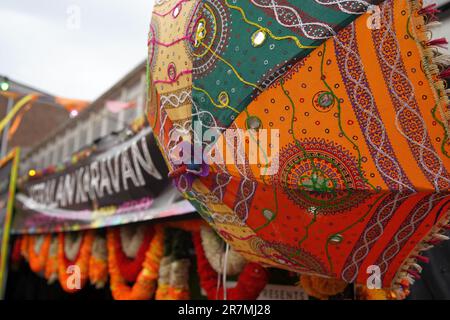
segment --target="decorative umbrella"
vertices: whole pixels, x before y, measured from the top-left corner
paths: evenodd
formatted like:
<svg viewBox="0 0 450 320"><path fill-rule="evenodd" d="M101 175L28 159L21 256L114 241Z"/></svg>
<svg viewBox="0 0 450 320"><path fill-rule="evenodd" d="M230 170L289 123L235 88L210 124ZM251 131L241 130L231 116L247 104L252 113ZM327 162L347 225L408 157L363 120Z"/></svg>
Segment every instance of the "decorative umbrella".
<svg viewBox="0 0 450 320"><path fill-rule="evenodd" d="M199 1L159 0L155 5L149 36L149 120L178 187L216 231L237 251L250 260L278 268L392 289L403 294L421 271L420 262L426 260L420 252L447 238L442 232L448 222L450 205L449 112L445 79L450 73L447 69L450 58L437 50L446 43L445 39L430 39L430 30L435 24L435 6L423 7L421 1L310 0L306 1L282 0L207 0Z"/></svg>

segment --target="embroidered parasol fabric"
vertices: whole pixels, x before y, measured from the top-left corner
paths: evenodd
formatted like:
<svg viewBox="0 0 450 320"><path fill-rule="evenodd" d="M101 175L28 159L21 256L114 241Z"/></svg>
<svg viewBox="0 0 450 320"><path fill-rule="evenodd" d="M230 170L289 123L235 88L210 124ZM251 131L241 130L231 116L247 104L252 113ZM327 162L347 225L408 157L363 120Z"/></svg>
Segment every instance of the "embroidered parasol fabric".
<svg viewBox="0 0 450 320"><path fill-rule="evenodd" d="M442 232L448 222L450 205L449 113L445 79L450 73L446 70L449 59L437 50L445 41L441 39L432 40L430 30L434 22L434 7L422 8L422 2L413 0L388 0L371 7L369 1L284 1L280 0L208 1L158 1L154 11L149 40L149 69L153 82L150 86L149 118L177 185L203 216L234 249L250 260L284 269L365 284L373 269L379 276L383 287L403 291L419 276L422 251L447 238ZM180 145L189 144L196 155L207 149L201 164L179 163L174 156ZM221 134L214 142L198 134L198 126L204 131L211 128ZM231 144L228 134L230 128L237 137ZM252 142L256 142L257 148L251 151ZM230 149L235 151L231 157L226 153ZM364 14L369 8L372 15Z"/></svg>

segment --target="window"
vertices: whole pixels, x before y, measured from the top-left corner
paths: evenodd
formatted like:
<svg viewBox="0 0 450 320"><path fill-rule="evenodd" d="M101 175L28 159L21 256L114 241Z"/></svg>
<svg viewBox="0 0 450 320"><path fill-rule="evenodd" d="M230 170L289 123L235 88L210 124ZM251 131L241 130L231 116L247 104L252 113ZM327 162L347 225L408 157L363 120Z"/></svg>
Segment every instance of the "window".
<svg viewBox="0 0 450 320"><path fill-rule="evenodd" d="M67 138L65 146L64 158L68 160L75 151L74 149L75 145L75 140L74 136L69 136L71 137Z"/></svg>
<svg viewBox="0 0 450 320"><path fill-rule="evenodd" d="M136 109L136 117L139 117L143 115L144 113L145 106L146 100L145 94L140 94L137 100Z"/></svg>
<svg viewBox="0 0 450 320"><path fill-rule="evenodd" d="M106 115L105 118L107 122L106 133L109 134L112 132L117 130L117 122L119 121L117 113L113 113L106 111Z"/></svg>
<svg viewBox="0 0 450 320"><path fill-rule="evenodd" d="M133 108L129 108L125 110L124 111L124 123L128 125L132 123L132 122L136 117L136 110Z"/></svg>
<svg viewBox="0 0 450 320"><path fill-rule="evenodd" d="M63 151L64 145L60 143L56 148L56 152L55 159L56 157L55 165L58 165L62 163L63 159Z"/></svg>
<svg viewBox="0 0 450 320"><path fill-rule="evenodd" d="M48 151L44 165L44 167L47 167L51 165L53 161L53 156L54 152L53 148L49 148Z"/></svg>
<svg viewBox="0 0 450 320"><path fill-rule="evenodd" d="M101 124L101 119L97 117L95 117L92 121L91 119L92 131L92 140L94 141L99 138L101 137L101 128L102 122Z"/></svg>
<svg viewBox="0 0 450 320"><path fill-rule="evenodd" d="M78 151L79 150L80 150L88 144L87 138L88 139L87 133L87 129L86 127L82 127L78 129L79 139Z"/></svg>
<svg viewBox="0 0 450 320"><path fill-rule="evenodd" d="M45 158L45 154L43 154L42 152L38 154L37 161L37 167L39 168L43 168L44 166Z"/></svg>

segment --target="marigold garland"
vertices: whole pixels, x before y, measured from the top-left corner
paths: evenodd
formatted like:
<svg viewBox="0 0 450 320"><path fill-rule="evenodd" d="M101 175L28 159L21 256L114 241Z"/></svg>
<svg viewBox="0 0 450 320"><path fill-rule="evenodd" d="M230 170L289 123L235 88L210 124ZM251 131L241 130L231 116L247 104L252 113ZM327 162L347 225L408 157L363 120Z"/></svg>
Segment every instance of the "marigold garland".
<svg viewBox="0 0 450 320"><path fill-rule="evenodd" d="M387 292L385 290L381 289L374 289L370 290L366 288L365 289L363 293L362 291L362 295L360 297L361 300L388 300Z"/></svg>
<svg viewBox="0 0 450 320"><path fill-rule="evenodd" d="M145 225L146 229L144 233L143 238L138 249L135 257L131 258L126 255L123 249L122 241L121 239L120 228L114 228L108 229L108 234L111 234L112 242L114 246L116 256L115 258L122 276L127 282L135 282L141 269L142 269L142 265L145 259L145 255L149 248L152 239L154 235L154 230L153 226L146 226Z"/></svg>
<svg viewBox="0 0 450 320"><path fill-rule="evenodd" d="M236 287L227 289L227 298L233 300L255 300L259 295L266 285L268 280L268 271L259 264L250 262L246 264L238 279ZM199 274L201 287L206 291L208 299L212 300L216 299L220 300L224 298L223 293L223 288L217 288L218 274L213 270L206 257L202 246L201 237L199 232L193 232L193 241L196 253L198 274Z"/></svg>
<svg viewBox="0 0 450 320"><path fill-rule="evenodd" d="M156 226L154 235L145 256L145 259L142 265L142 269L139 274L136 281L132 287L128 286L126 280L122 275L118 265L117 256L117 248L114 237L114 233L110 232L107 233L108 259L110 278L110 285L113 297L117 300L149 300L153 295L156 288L156 281L158 277L159 265L163 254L164 240L164 230L161 226Z"/></svg>
<svg viewBox="0 0 450 320"><path fill-rule="evenodd" d="M200 233L202 239L202 243L205 254L211 266L217 273L221 273L223 271L224 257L223 246L223 242L213 229L205 226L201 226ZM231 276L239 274L242 271L246 264L246 260L238 253L231 248L230 249L228 255L226 269L227 275Z"/></svg>
<svg viewBox="0 0 450 320"><path fill-rule="evenodd" d="M176 229L173 237L171 255L173 256L173 260L170 265L169 284L166 299L169 300L187 300L190 298L189 283L189 269L190 265L189 252L189 248L192 242L190 233L180 229Z"/></svg>
<svg viewBox="0 0 450 320"><path fill-rule="evenodd" d="M80 272L80 281L81 289L85 285L88 279L89 275L89 264L94 236L93 231L85 231L81 233L82 238L80 248L77 256L74 261L70 261L66 256L65 249L65 240L66 234L62 233L59 234L58 249L58 271L59 281L64 291L72 293L78 290L77 288L71 288L68 283L69 278L72 274L67 273L68 267L71 265L75 265L79 268Z"/></svg>
<svg viewBox="0 0 450 320"><path fill-rule="evenodd" d="M394 291L382 289L370 289L366 287L368 286L358 286L356 292L356 298L359 300L395 300L399 297L398 296Z"/></svg>
<svg viewBox="0 0 450 320"><path fill-rule="evenodd" d="M31 270L36 273L40 273L44 271L47 261L49 251L51 243L51 234L44 235L34 235L30 236L28 245L28 249L29 265ZM39 240L42 243L38 243Z"/></svg>
<svg viewBox="0 0 450 320"><path fill-rule="evenodd" d="M48 255L44 276L47 280L47 284L52 284L56 281L58 280L58 236L53 236Z"/></svg>
<svg viewBox="0 0 450 320"><path fill-rule="evenodd" d="M13 268L17 268L18 267L20 263L22 258L21 251L22 242L22 238L23 237L19 236L15 238L11 254L11 264Z"/></svg>
<svg viewBox="0 0 450 320"><path fill-rule="evenodd" d="M336 295L344 291L348 284L340 279L328 278L310 275L300 275L300 285L305 291L308 295L314 297L318 299L325 300L332 296Z"/></svg>
<svg viewBox="0 0 450 320"><path fill-rule="evenodd" d="M316 299L325 300L329 298L329 296L321 293L317 291L312 283L312 281L311 277L304 275L303 274L300 278L299 284L302 288L308 295L309 296L316 298Z"/></svg>
<svg viewBox="0 0 450 320"><path fill-rule="evenodd" d="M174 228L165 228L164 237L164 251L163 256L160 262L159 273L158 284L155 295L155 300L166 300L168 297L169 288L171 272L171 264L174 258L172 254L173 248L172 244L174 235Z"/></svg>
<svg viewBox="0 0 450 320"><path fill-rule="evenodd" d="M173 261L170 265L170 272L169 285L166 300L188 300L190 297L189 285L188 281L189 279L189 275L190 259L182 259Z"/></svg>
<svg viewBox="0 0 450 320"><path fill-rule="evenodd" d="M92 251L89 263L89 277L90 283L98 289L103 288L107 282L108 278L108 267L106 239L105 239L104 235L101 235L97 232L92 246Z"/></svg>
<svg viewBox="0 0 450 320"><path fill-rule="evenodd" d="M190 265L189 254L189 249L191 245L190 233L181 229L166 228L164 244L164 257L162 258L159 271L158 286L155 296L155 300L188 300L190 296L189 285L189 269Z"/></svg>
<svg viewBox="0 0 450 320"><path fill-rule="evenodd" d="M80 251L83 238L81 233L72 234L68 237L65 237L64 250L66 259L70 261L75 261L77 260L79 256L81 251Z"/></svg>
<svg viewBox="0 0 450 320"><path fill-rule="evenodd" d="M28 250L29 240L30 236L28 235L24 235L23 237L22 235L21 248L22 249L20 249L22 257L27 261L28 261Z"/></svg>
<svg viewBox="0 0 450 320"><path fill-rule="evenodd" d="M166 300L168 296L170 279L171 269L171 262L172 264L173 257L169 256L164 256L161 260L159 270L158 286L155 295L155 300Z"/></svg>

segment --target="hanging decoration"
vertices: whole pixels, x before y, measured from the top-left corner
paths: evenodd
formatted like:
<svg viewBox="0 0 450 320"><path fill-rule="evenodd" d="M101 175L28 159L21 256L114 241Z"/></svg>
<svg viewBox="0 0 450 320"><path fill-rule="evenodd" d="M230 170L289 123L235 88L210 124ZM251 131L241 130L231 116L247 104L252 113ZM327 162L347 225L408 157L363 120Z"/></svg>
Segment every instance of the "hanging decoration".
<svg viewBox="0 0 450 320"><path fill-rule="evenodd" d="M218 274L213 270L206 257L202 244L201 237L199 232L194 232L192 236L196 254L197 262L197 268L201 286L205 291L209 300L220 300L225 299L236 300L255 300L259 295L266 285L268 280L268 272L260 264L248 262L239 276L236 287L226 289L226 294L224 294L223 285L218 288Z"/></svg>
<svg viewBox="0 0 450 320"><path fill-rule="evenodd" d="M2 131L5 127L14 117L21 109L29 103L34 101L38 98L39 94L35 93L32 93L25 96L21 97L20 98L14 105L11 110L5 117L0 120L0 131Z"/></svg>
<svg viewBox="0 0 450 320"><path fill-rule="evenodd" d="M370 289L366 286L358 286L356 290L356 299L359 300L392 300L403 299L407 296L403 296L398 297L395 292L394 292L390 290L380 289Z"/></svg>
<svg viewBox="0 0 450 320"><path fill-rule="evenodd" d="M154 235L154 230L153 226L143 225L137 226L123 226L119 228L114 228L107 230L114 243L114 250L117 264L123 278L128 282L135 282L142 269L142 265L144 261L152 239Z"/></svg>
<svg viewBox="0 0 450 320"><path fill-rule="evenodd" d="M6 124L14 119L14 121L8 133L8 139L11 139L18 129L24 116L31 108L34 104L51 105L59 106L65 109L69 112L76 111L77 113L81 111L89 105L89 102L83 100L71 99L47 95L37 92L33 92L26 95L23 95L16 92L8 91L6 92L0 91L0 95L4 96L11 99L16 99L16 103L11 110L0 123L0 132Z"/></svg>
<svg viewBox="0 0 450 320"><path fill-rule="evenodd" d="M94 233L91 231L84 231L76 233L60 233L58 241L58 275L60 284L64 291L71 293L75 292L83 288L89 278L89 263L91 255L92 246L94 239ZM79 282L76 276L80 277Z"/></svg>
<svg viewBox="0 0 450 320"><path fill-rule="evenodd" d="M87 159L94 154L99 151L98 145L94 143L94 144L87 146L71 155L71 159L66 161L63 163L56 166L52 165L42 169L36 169L34 176L26 175L22 176L18 178L18 183L19 187L23 187L26 182L37 180L48 175L67 170L72 166L82 161ZM139 117L133 120L129 127L134 136L139 132L143 130L147 127L146 119L144 115L144 117Z"/></svg>
<svg viewBox="0 0 450 320"><path fill-rule="evenodd" d="M299 284L305 291L308 295L314 297L318 299L325 300L331 297L343 292L348 285L349 284L340 279L326 278L317 276L305 275L301 275Z"/></svg>
<svg viewBox="0 0 450 320"><path fill-rule="evenodd" d="M33 106L32 102L30 102L22 108L15 117L11 124L9 128L8 135L8 142L12 139L14 135L17 131L18 130L23 119L26 114L31 108Z"/></svg>
<svg viewBox="0 0 450 320"><path fill-rule="evenodd" d="M20 237L15 237L12 248L11 255L11 259L10 257L12 268L14 269L18 268L22 259L23 258L21 253L22 241L22 237L18 236Z"/></svg>
<svg viewBox="0 0 450 320"><path fill-rule="evenodd" d="M89 277L90 283L98 289L102 288L106 285L108 278L108 259L106 241L105 235L101 232L97 230L92 246L92 251L89 263Z"/></svg>
<svg viewBox="0 0 450 320"><path fill-rule="evenodd" d="M229 250L225 268L224 267L224 252L225 242L210 228L205 226L201 228L200 233L202 241L202 245L209 263L214 270L218 273L222 273L226 269L227 275L232 276L241 273L247 262L241 255L236 252L231 248Z"/></svg>
<svg viewBox="0 0 450 320"><path fill-rule="evenodd" d="M22 253L28 257L30 267L34 272L44 276L50 285L59 278L62 269L66 268L67 276L64 280L66 292L73 293L77 290L68 278L71 274L70 265L76 265L80 268L82 277L79 288L83 287L88 279L98 289L103 288L111 276L110 286L114 298L126 300L150 299L154 295L155 300L190 300L189 277L193 243L197 264L197 271L201 286L208 299L225 299L248 300L257 299L268 282L269 272L257 263L247 262L241 272L237 274L237 285L234 286L227 282L223 272L230 276L222 264L218 265L219 271L214 270L206 252L215 259L227 261L223 247L214 232L203 224L195 221L172 221L154 225L143 224L81 233L33 235L25 235L15 238L14 250L19 257ZM339 279L302 274L298 285L310 296L319 299L341 299L349 284ZM150 234L150 243L146 247L145 256L135 281L126 281L124 268L119 267L117 253L121 251L124 256L136 258L146 234ZM387 300L404 299L408 293L384 289L370 289L366 286L356 285L354 291L356 300ZM48 252L45 265L39 257ZM61 269L61 251L64 256L64 265ZM402 281L406 290L409 284L407 280ZM89 242L91 247L89 256L86 254ZM228 268L234 268L228 262ZM227 288L224 283L231 287ZM426 258L422 257L424 263Z"/></svg>
<svg viewBox="0 0 450 320"><path fill-rule="evenodd" d="M26 234L28 235L24 235L21 237L20 248L21 255L28 263L29 257L28 258L29 253L28 251L29 249L29 243L31 235L30 235Z"/></svg>
<svg viewBox="0 0 450 320"><path fill-rule="evenodd" d="M47 284L52 284L56 282L57 281L59 277L58 272L59 274L58 265L58 261L59 237L56 235L52 235L51 245L50 246L48 254L47 263L46 263L44 276L47 280Z"/></svg>
<svg viewBox="0 0 450 320"><path fill-rule="evenodd" d="M114 113L118 113L124 110L131 108L136 107L136 101L123 101L113 100L109 100L105 102L105 107L109 112Z"/></svg>
<svg viewBox="0 0 450 320"><path fill-rule="evenodd" d="M155 295L155 300L168 300L168 296L170 280L171 272L171 264L173 261L173 244L172 246L174 235L174 229L166 226L164 234L164 251L163 256L160 262L159 271L158 284Z"/></svg>
<svg viewBox="0 0 450 320"><path fill-rule="evenodd" d="M29 264L32 271L36 273L44 273L47 262L47 259L49 255L49 250L51 245L52 237L50 233L45 235L34 235L30 236L28 247L29 251L28 254L29 260Z"/></svg>
<svg viewBox="0 0 450 320"><path fill-rule="evenodd" d="M179 7L176 0L168 0L155 5L148 41L148 91L152 96L148 116L172 176L178 181L177 185L202 216L232 248L248 260L299 273L339 279L348 283L365 284L368 276L366 269L371 263L380 266L383 289L391 289L403 297L420 272L420 252L447 238L443 231L450 217L450 184L449 103L445 80L449 77L449 57L441 51L447 40L431 38L435 12L434 7L423 7L421 0L349 1L337 5L335 1L300 1L267 6L264 1L190 1ZM372 16L363 15L371 4L378 5Z"/></svg>
<svg viewBox="0 0 450 320"><path fill-rule="evenodd" d="M169 266L169 275L168 279L169 281L168 290L166 298L169 300L187 300L190 298L189 283L190 259L190 248L192 243L190 233L180 229L175 229L173 234L172 243L172 248L171 252L172 260Z"/></svg>
<svg viewBox="0 0 450 320"><path fill-rule="evenodd" d="M108 256L108 262L110 278L110 286L114 299L119 300L146 300L151 299L155 291L158 275L160 261L163 255L164 239L164 229L160 226L155 226L155 233L150 243L150 245L145 255L145 259L142 265L142 269L138 275L135 283L130 287L122 275L117 259L117 252L113 233L108 232L107 236Z"/></svg>

